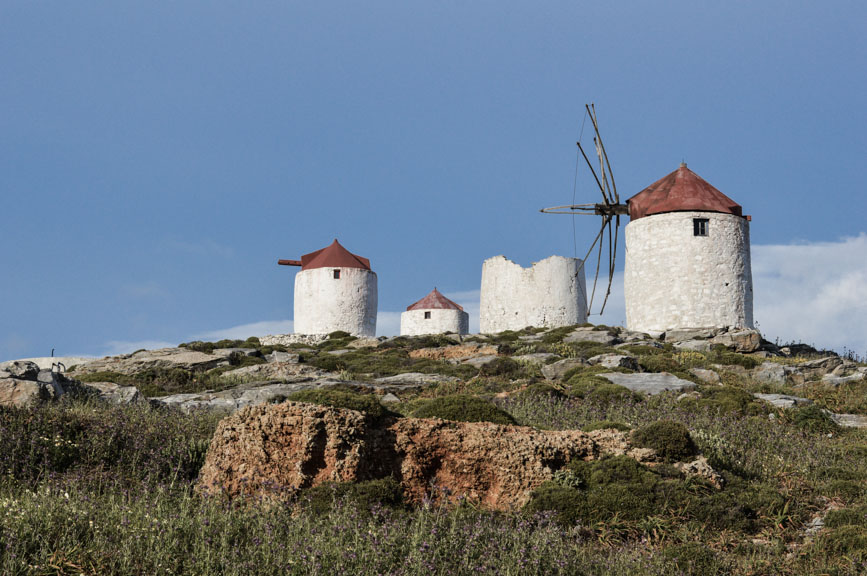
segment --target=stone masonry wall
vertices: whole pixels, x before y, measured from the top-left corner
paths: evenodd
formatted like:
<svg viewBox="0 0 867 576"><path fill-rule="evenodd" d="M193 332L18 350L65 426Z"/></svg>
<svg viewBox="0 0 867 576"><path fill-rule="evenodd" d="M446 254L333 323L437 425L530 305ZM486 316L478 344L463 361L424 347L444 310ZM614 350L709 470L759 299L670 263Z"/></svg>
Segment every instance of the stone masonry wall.
<svg viewBox="0 0 867 576"><path fill-rule="evenodd" d="M334 331L341 330L357 336L374 337L376 332L376 322L378 298L377 287L377 277L374 272L358 268L317 268L298 272L295 278L294 305L294 333L299 334L326 334ZM340 279L333 278L334 270L340 270Z"/></svg>
<svg viewBox="0 0 867 576"><path fill-rule="evenodd" d="M634 331L658 333L674 328L701 327L753 327L753 299L748 221L735 215L709 212L675 212L643 217L626 225L626 255L624 279L627 328ZM696 217L709 219L707 236L694 236L693 221Z"/></svg>
<svg viewBox="0 0 867 576"><path fill-rule="evenodd" d="M557 327L583 323L587 320L586 301L586 290L583 264L580 259L552 256L534 264L529 268L524 268L502 256L497 256L484 261L482 273L480 311L480 332L491 333L507 330L518 330L528 326L543 327Z"/></svg>

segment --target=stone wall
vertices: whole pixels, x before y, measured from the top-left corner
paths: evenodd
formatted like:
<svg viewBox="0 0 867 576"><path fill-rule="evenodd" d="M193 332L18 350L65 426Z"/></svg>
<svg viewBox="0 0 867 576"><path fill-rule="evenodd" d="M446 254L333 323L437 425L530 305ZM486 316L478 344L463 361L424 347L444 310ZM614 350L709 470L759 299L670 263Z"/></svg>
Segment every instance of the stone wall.
<svg viewBox="0 0 867 576"><path fill-rule="evenodd" d="M374 337L376 332L376 323L378 296L377 289L377 277L374 272L358 268L317 268L298 272L295 279L294 306L294 333L299 334L325 334L340 330L358 336ZM340 279L334 279L334 270L340 270Z"/></svg>
<svg viewBox="0 0 867 576"><path fill-rule="evenodd" d="M673 328L700 327L753 327L753 297L750 258L749 221L735 215L709 212L675 212L643 217L626 225L626 255L624 279L627 328L633 331L660 333ZM708 219L708 236L695 236L693 226L694 218Z"/></svg>
<svg viewBox="0 0 867 576"><path fill-rule="evenodd" d="M451 309L420 309L406 311L401 314L400 335L414 335L437 334L448 332L459 334L468 334L469 328L469 314L461 310ZM429 314L431 318L425 318L425 314Z"/></svg>
<svg viewBox="0 0 867 576"><path fill-rule="evenodd" d="M502 256L496 256L483 263L480 306L480 332L491 333L507 330L518 330L528 326L543 327L556 327L585 323L587 318L586 300L586 289L583 265L581 259L552 256L534 264L529 268L524 268Z"/></svg>

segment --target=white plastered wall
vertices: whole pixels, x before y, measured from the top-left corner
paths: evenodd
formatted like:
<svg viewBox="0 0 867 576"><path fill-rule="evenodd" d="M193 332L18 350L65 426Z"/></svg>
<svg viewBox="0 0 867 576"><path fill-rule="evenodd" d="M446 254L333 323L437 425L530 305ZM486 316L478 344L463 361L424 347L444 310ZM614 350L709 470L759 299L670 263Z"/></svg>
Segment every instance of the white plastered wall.
<svg viewBox="0 0 867 576"><path fill-rule="evenodd" d="M673 212L643 217L629 223L625 228L626 250L624 282L627 328L635 331L656 333L675 328L716 327L753 327L753 297L750 256L749 225L747 220L736 215L708 212ZM708 219L708 236L695 236L693 221L697 218Z"/></svg>
<svg viewBox="0 0 867 576"><path fill-rule="evenodd" d="M485 261L483 265L480 304L480 332L487 333L522 329L528 326L543 327L555 327L586 323L586 290L583 264L580 259L552 256L525 268L501 256L496 256Z"/></svg>
<svg viewBox="0 0 867 576"><path fill-rule="evenodd" d="M358 336L374 337L376 332L376 323L378 296L377 291L377 277L374 272L358 268L317 268L298 272L295 278L294 305L294 333L299 334L325 334L340 330ZM334 270L340 270L340 279L334 279Z"/></svg>
<svg viewBox="0 0 867 576"><path fill-rule="evenodd" d="M448 332L464 335L468 333L469 327L469 314L461 310L451 309L419 309L406 311L401 314L400 335L414 335L437 334ZM426 313L430 314L430 318L425 318Z"/></svg>

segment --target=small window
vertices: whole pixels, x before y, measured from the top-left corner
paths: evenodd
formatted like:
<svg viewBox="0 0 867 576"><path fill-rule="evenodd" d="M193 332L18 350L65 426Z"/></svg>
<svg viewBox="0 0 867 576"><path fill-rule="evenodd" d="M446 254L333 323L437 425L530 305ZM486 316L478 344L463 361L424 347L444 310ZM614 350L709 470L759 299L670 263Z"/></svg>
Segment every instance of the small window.
<svg viewBox="0 0 867 576"><path fill-rule="evenodd" d="M424 314L424 318L427 319L431 319L431 312L429 311L425 311Z"/></svg>
<svg viewBox="0 0 867 576"><path fill-rule="evenodd" d="M694 236L708 236L708 228L709 220L707 219L697 218L693 219L694 229Z"/></svg>
<svg viewBox="0 0 867 576"><path fill-rule="evenodd" d="M336 279L340 279L340 270L338 269L334 269L333 272L333 278Z"/></svg>

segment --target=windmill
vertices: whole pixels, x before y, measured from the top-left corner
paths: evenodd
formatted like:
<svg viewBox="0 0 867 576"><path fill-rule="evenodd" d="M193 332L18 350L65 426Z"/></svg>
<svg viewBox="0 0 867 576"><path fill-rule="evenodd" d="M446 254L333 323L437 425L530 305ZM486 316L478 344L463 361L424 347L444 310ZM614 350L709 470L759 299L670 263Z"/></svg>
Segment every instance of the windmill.
<svg viewBox="0 0 867 576"><path fill-rule="evenodd" d="M610 164L599 130L595 108L595 104L585 105L586 113L592 123L594 131L593 141L598 162L598 173L585 151L579 138L577 145L581 155L589 168L602 196L602 202L556 206L542 209L542 213L598 216L602 217L601 227L583 260L584 263L598 245L598 253L595 274L590 299L587 305L587 311L590 315L602 263L602 253L606 235L608 242L608 282L604 298L599 314L603 312L611 291L615 266L618 234L620 223L620 216L629 214L628 205L620 202Z"/></svg>

